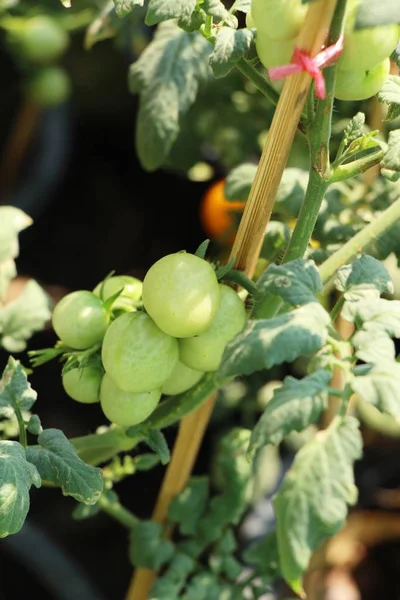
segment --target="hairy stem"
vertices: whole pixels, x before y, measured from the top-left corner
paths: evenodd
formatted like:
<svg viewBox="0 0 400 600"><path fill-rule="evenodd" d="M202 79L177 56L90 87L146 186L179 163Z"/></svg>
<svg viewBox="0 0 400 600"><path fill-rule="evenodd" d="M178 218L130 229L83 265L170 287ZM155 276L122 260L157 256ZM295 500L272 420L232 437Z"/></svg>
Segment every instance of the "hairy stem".
<svg viewBox="0 0 400 600"><path fill-rule="evenodd" d="M15 403L13 408L18 422L19 428L19 440L21 445L25 448L28 446L27 439L25 424L21 411L18 405Z"/></svg>
<svg viewBox="0 0 400 600"><path fill-rule="evenodd" d="M102 510L121 524L129 529L133 528L137 525L139 520L134 514L124 507L118 502L112 501L109 499L107 495L102 494L99 499L98 503Z"/></svg>
<svg viewBox="0 0 400 600"><path fill-rule="evenodd" d="M332 277L335 275L339 268L348 263L360 253L367 250L370 245L400 219L400 198L383 212L372 222L363 229L324 262L319 268L321 279L324 284L328 284Z"/></svg>

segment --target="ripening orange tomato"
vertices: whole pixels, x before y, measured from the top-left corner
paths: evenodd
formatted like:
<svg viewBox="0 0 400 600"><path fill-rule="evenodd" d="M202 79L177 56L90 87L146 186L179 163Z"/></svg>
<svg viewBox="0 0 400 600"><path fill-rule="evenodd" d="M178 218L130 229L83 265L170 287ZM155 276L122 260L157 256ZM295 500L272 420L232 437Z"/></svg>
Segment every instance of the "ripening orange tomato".
<svg viewBox="0 0 400 600"><path fill-rule="evenodd" d="M224 194L225 179L221 179L211 184L206 191L201 201L200 208L200 217L203 228L208 237L212 240L224 245L231 245L235 237L241 216L245 206L245 202L235 201L228 201Z"/></svg>

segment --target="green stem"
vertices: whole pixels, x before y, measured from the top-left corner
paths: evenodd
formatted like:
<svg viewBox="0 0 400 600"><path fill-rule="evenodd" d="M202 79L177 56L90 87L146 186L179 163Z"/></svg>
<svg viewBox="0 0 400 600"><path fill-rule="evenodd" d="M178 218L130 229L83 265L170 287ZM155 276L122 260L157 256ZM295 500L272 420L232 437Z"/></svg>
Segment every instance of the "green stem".
<svg viewBox="0 0 400 600"><path fill-rule="evenodd" d="M111 501L107 495L102 494L99 499L98 503L102 510L110 516L117 520L121 524L129 529L134 528L138 524L139 520L136 516L127 509L122 506L119 502Z"/></svg>
<svg viewBox="0 0 400 600"><path fill-rule="evenodd" d="M330 314L331 320L332 322L336 321L337 318L342 308L345 301L344 295L341 295L332 309Z"/></svg>
<svg viewBox="0 0 400 600"><path fill-rule="evenodd" d="M279 99L279 95L264 76L249 62L245 59L241 58L236 64L237 69L255 85L261 93L275 105L277 104Z"/></svg>
<svg viewBox="0 0 400 600"><path fill-rule="evenodd" d="M335 275L339 268L348 263L359 254L368 249L369 246L400 219L400 198L383 212L372 222L359 232L350 240L324 262L319 268L321 279L324 284L328 284L331 278Z"/></svg>
<svg viewBox="0 0 400 600"><path fill-rule="evenodd" d="M123 429L115 427L109 429L103 433L97 433L70 439L78 454L87 464L96 465L106 462L122 451L126 452L131 450L140 442L142 438L136 437L133 438L126 435Z"/></svg>
<svg viewBox="0 0 400 600"><path fill-rule="evenodd" d="M308 126L307 135L309 145L311 168L305 197L292 235L283 259L283 263L303 257L308 248L320 209L326 191L329 186L331 173L329 158L329 148L336 76L336 63L334 65L324 70L326 97L317 101L314 121ZM270 318L276 315L282 304L281 299L267 295L255 307L254 318ZM328 39L328 45L335 43L339 38L342 32L346 5L346 0L338 0Z"/></svg>
<svg viewBox="0 0 400 600"><path fill-rule="evenodd" d="M242 272L234 269L232 269L225 274L222 278L223 281L231 282L237 284L246 290L250 294L255 297L259 294L259 291L256 284L250 279Z"/></svg>
<svg viewBox="0 0 400 600"><path fill-rule="evenodd" d="M363 173L372 167L380 163L384 156L384 150L379 150L366 156L351 162L347 164L343 164L335 168L332 173L330 179L330 183L342 181L356 176Z"/></svg>
<svg viewBox="0 0 400 600"><path fill-rule="evenodd" d="M211 36L212 30L213 17L211 15L207 15L206 18L205 22L204 33L205 37L209 38Z"/></svg>
<svg viewBox="0 0 400 600"><path fill-rule="evenodd" d="M18 405L15 403L13 407L18 422L19 428L19 440L21 445L25 448L28 446L27 439L25 424L21 411Z"/></svg>

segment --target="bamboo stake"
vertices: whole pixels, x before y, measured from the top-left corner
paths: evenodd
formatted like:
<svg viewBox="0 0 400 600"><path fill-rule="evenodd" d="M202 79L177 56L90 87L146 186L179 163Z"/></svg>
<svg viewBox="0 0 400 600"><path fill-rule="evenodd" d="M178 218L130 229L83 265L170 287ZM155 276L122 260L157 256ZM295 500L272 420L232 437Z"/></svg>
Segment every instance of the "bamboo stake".
<svg viewBox="0 0 400 600"><path fill-rule="evenodd" d="M305 72L286 78L264 146L255 177L230 256L235 258L235 267L245 272L249 277L253 276L266 228L270 218L276 194L289 154L297 128L311 81L311 76ZM193 466L216 399L212 396L195 412L182 419L169 466L166 472L153 516L156 521L165 523L169 502L185 485ZM337 0L319 0L310 4L305 21L299 35L297 44L300 49L307 51L313 56L319 52L327 37ZM136 569L125 600L148 600L148 595L156 573L148 570Z"/></svg>

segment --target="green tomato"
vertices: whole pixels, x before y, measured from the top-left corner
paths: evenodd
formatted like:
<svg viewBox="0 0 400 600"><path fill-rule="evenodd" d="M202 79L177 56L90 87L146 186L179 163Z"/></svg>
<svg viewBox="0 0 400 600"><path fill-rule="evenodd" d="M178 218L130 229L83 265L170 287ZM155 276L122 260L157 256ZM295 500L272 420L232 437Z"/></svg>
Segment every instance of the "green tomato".
<svg viewBox="0 0 400 600"><path fill-rule="evenodd" d="M301 0L251 0L251 16L257 30L275 40L285 40L293 38L297 36L305 18L307 11L307 4L303 4Z"/></svg>
<svg viewBox="0 0 400 600"><path fill-rule="evenodd" d="M75 349L80 350L89 348L102 341L110 322L110 317L101 300L90 291L80 290L70 293L65 296L58 302L54 308L52 316L52 325L54 330L62 342Z"/></svg>
<svg viewBox="0 0 400 600"><path fill-rule="evenodd" d="M54 106L63 103L69 98L71 90L71 83L68 74L64 69L57 67L46 67L32 74L26 86L26 92L31 101L41 106Z"/></svg>
<svg viewBox="0 0 400 600"><path fill-rule="evenodd" d="M385 83L390 72L390 59L388 57L369 71L347 71L339 69L337 71L336 81L334 95L338 100L353 101L363 100L375 95L382 87Z"/></svg>
<svg viewBox="0 0 400 600"><path fill-rule="evenodd" d="M208 262L192 254L181 252L165 256L156 262L148 271L143 282L143 303L146 310L161 330L170 335L179 338L183 338L193 336L203 332L209 327L219 307L219 284L214 270Z"/></svg>
<svg viewBox="0 0 400 600"><path fill-rule="evenodd" d="M290 63L294 49L296 40L294 39L278 41L274 40L267 36L262 34L258 30L255 39L257 53L262 63L266 69L288 64Z"/></svg>
<svg viewBox="0 0 400 600"><path fill-rule="evenodd" d="M141 299L142 291L142 282L138 279L134 277L125 275L121 275L117 276L111 276L105 281L103 291L103 302L121 290L121 293L113 304L112 309L135 309L135 304ZM94 288L93 293L100 297L102 282L101 282Z"/></svg>
<svg viewBox="0 0 400 600"><path fill-rule="evenodd" d="M162 386L161 390L163 394L170 395L174 395L182 393L194 386L203 376L204 372L192 369L183 364L181 361L178 361L171 375L168 379Z"/></svg>
<svg viewBox="0 0 400 600"><path fill-rule="evenodd" d="M82 403L95 403L100 401L100 388L103 376L103 370L98 366L91 366L89 365L82 368L75 368L68 371L62 376L62 384L66 393L73 399Z"/></svg>
<svg viewBox="0 0 400 600"><path fill-rule="evenodd" d="M219 309L209 329L200 335L190 338L179 340L180 350L180 360L187 366L191 368L207 372L214 371L218 368L226 345L236 334L242 330L247 320L247 315L243 302L235 291L228 286L220 283L220 293L221 299Z"/></svg>
<svg viewBox="0 0 400 600"><path fill-rule="evenodd" d="M67 32L52 18L46 15L37 15L23 22L23 25L14 32L11 32L11 40L16 43L20 52L28 59L33 62L41 64L55 61L65 52L69 44L69 37Z"/></svg>
<svg viewBox="0 0 400 600"><path fill-rule="evenodd" d="M389 24L370 28L366 28L352 31L344 36L344 47L337 63L339 69L351 71L368 71L380 63L391 54L396 47L399 40L399 26L396 24Z"/></svg>
<svg viewBox="0 0 400 600"><path fill-rule="evenodd" d="M121 390L137 393L147 392L161 387L171 374L178 361L179 355L178 341L174 338L163 332L145 312L139 311L125 313L114 320L108 329L104 338L102 348L102 359L105 370L113 379Z"/></svg>
<svg viewBox="0 0 400 600"><path fill-rule="evenodd" d="M161 396L161 390L157 389L142 393L134 393L121 390L110 376L106 373L103 378L100 390L100 402L103 413L110 422L125 428L135 425L142 422L152 413L159 403Z"/></svg>

